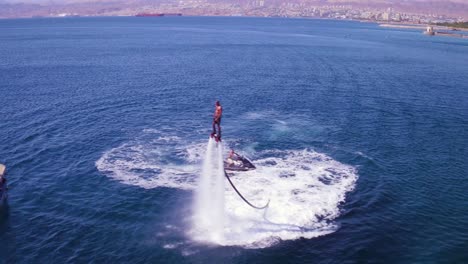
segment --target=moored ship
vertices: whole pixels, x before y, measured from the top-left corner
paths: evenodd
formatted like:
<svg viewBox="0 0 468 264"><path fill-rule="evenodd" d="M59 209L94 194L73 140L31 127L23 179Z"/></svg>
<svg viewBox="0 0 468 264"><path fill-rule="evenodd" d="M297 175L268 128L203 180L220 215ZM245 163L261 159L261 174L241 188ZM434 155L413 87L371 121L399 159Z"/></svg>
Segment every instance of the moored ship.
<svg viewBox="0 0 468 264"><path fill-rule="evenodd" d="M182 14L180 13L140 13L135 15L137 17L154 17L171 16L182 16Z"/></svg>

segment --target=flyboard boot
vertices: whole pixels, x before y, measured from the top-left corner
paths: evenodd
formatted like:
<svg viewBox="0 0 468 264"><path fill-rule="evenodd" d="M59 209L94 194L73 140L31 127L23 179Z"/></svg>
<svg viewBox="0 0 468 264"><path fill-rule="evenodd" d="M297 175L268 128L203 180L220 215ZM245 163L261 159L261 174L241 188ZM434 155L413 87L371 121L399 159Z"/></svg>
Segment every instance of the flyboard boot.
<svg viewBox="0 0 468 264"><path fill-rule="evenodd" d="M218 133L214 131L210 134L210 137L215 139L216 142L220 142L221 140L221 134L219 131Z"/></svg>

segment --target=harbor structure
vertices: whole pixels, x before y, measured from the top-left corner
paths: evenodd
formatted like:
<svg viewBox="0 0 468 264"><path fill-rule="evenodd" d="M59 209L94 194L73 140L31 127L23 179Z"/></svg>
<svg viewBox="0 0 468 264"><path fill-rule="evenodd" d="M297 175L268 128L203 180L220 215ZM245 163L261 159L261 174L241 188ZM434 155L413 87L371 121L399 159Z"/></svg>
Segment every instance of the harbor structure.
<svg viewBox="0 0 468 264"><path fill-rule="evenodd" d="M426 31L425 30L424 34L429 35L435 35L435 32L433 26L427 26Z"/></svg>

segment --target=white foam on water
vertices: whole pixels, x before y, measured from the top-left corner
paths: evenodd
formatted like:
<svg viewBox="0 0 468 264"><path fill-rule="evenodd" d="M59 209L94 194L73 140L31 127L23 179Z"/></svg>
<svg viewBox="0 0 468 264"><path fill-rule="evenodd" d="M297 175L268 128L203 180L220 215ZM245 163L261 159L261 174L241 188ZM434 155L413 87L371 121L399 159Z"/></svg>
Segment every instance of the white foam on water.
<svg viewBox="0 0 468 264"><path fill-rule="evenodd" d="M316 237L334 232L338 227L334 220L340 215L340 206L345 200L346 193L354 189L358 177L357 170L352 166L341 163L324 154L307 149L305 150L272 150L256 152L252 157L262 157L251 161L258 167L253 171L237 173L230 178L243 195L253 204L263 205L270 199L270 206L265 210L255 210L244 203L224 180L223 215L211 215L202 226L217 230L214 234L200 233L203 228L193 227L186 231L192 240L223 245L236 245L252 248L261 248L270 246L282 240ZM209 153L206 142L192 143L188 144L179 138L156 138L150 143L136 141L121 145L106 152L96 162L96 167L107 176L123 183L146 188L168 187L173 188L194 190L203 180L202 160ZM217 155L222 154L222 144L220 148L213 148ZM180 162L167 162L175 156ZM201 193L209 195L213 190L205 190ZM172 141L168 145L167 140Z"/></svg>
<svg viewBox="0 0 468 264"><path fill-rule="evenodd" d="M352 167L340 163L323 154L308 150L301 151L275 151L270 154L276 156L255 161L258 170L241 173L231 178L236 186L251 203L258 205L264 205L267 199L271 199L269 206L266 210L256 210L246 205L233 190L226 191L226 210L229 214L227 226L225 233L225 245L243 245L247 247L264 247L276 243L281 240L297 239L301 237L312 238L333 232L338 228L332 221L340 214L339 206L345 199L345 194L353 189L357 178L357 171Z"/></svg>
<svg viewBox="0 0 468 264"><path fill-rule="evenodd" d="M174 249L178 247L180 243L167 243L169 244L164 244L163 247L165 249Z"/></svg>
<svg viewBox="0 0 468 264"><path fill-rule="evenodd" d="M258 170L236 173L231 179L244 196L252 203L261 206L271 199L269 207L265 210L257 210L247 206L229 186L225 188L225 201L224 232L222 240L214 239L208 234L200 235L200 230L189 230L189 234L194 240L224 245L238 245L250 248L261 248L270 246L282 240L291 240L301 238L312 238L328 234L336 231L338 227L333 221L340 213L340 204L344 202L346 193L353 190L358 176L355 168L336 161L326 155L311 150L277 151L265 151L259 154L267 157L262 159L254 160ZM211 224L216 223L217 218L210 216ZM208 193L214 190L202 190Z"/></svg>
<svg viewBox="0 0 468 264"><path fill-rule="evenodd" d="M147 189L160 187L164 187L186 189L193 189L200 169L199 164L200 160L195 150L202 148L203 144L192 144L189 152L186 147L182 147L183 142L179 137L173 136L160 136L149 140L136 140L132 142L124 144L105 152L95 163L97 169L111 178L126 184L138 186ZM160 133L156 130L150 133ZM200 151L197 153L204 153L204 151ZM143 132L148 133L148 131Z"/></svg>

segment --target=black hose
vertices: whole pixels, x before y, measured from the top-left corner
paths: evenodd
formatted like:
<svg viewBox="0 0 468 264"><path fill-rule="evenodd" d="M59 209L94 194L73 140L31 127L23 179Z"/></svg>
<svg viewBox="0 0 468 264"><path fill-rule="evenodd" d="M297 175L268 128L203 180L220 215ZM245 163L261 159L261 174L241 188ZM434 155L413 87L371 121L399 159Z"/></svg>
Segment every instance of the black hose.
<svg viewBox="0 0 468 264"><path fill-rule="evenodd" d="M243 196L237 189L230 179L225 170L224 171L225 177L226 177L233 188L236 192L247 204L253 208L261 210L262 209L266 209L264 208L268 207L270 201L269 199L266 205L262 207L258 207L252 204L245 198Z"/></svg>

